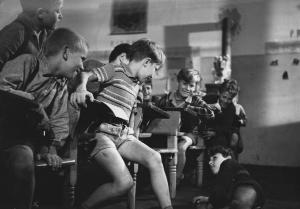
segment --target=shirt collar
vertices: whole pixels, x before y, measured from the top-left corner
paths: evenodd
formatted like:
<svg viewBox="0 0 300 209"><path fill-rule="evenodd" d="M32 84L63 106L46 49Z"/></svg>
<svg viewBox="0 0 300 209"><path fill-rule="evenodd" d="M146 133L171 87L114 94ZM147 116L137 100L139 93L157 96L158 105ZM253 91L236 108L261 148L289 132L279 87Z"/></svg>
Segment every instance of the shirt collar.
<svg viewBox="0 0 300 209"><path fill-rule="evenodd" d="M170 100L172 104L176 107L182 107L186 105L187 104L191 104L192 100L192 96L188 96L186 99L181 102L178 103L176 99L176 93L178 92L172 92L169 97Z"/></svg>
<svg viewBox="0 0 300 209"><path fill-rule="evenodd" d="M121 63L120 65L122 66L124 70L124 74L128 77L135 83L140 84L140 82L138 78L132 75L132 73L131 73L129 68L128 65Z"/></svg>
<svg viewBox="0 0 300 209"><path fill-rule="evenodd" d="M19 14L17 18L18 19L16 20L21 22L32 30L32 33L34 30L37 34L39 31L38 27L35 26L32 20L27 14L23 12L24 13Z"/></svg>
<svg viewBox="0 0 300 209"><path fill-rule="evenodd" d="M66 82L68 79L62 76L57 75L53 75L50 71L49 73L48 67L47 60L44 56L41 56L37 59L39 59L39 65L40 65L39 67L41 72L44 72L42 73L43 77L45 77L55 79L56 81L62 83L62 84Z"/></svg>
<svg viewBox="0 0 300 209"><path fill-rule="evenodd" d="M47 36L47 32L44 28L44 30L40 30L36 25L35 26L32 20L29 16L29 15L23 12L24 13L19 14L17 18L17 21L22 22L26 27L30 28L31 35L32 35L38 38L40 36L43 34L46 36Z"/></svg>

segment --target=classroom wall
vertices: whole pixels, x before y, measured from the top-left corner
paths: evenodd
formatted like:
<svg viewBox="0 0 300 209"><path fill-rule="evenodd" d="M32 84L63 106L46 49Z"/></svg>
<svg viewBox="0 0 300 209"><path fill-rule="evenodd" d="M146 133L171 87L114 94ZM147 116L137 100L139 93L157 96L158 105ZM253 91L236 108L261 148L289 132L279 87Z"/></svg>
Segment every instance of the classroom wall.
<svg viewBox="0 0 300 209"><path fill-rule="evenodd" d="M120 42L131 42L139 38L148 37L160 43L166 50L169 61L160 77L175 73L182 66L193 66L200 69L206 82L212 82L212 61L214 56L220 55L221 45L221 35L219 21L219 16L223 8L236 8L241 16L240 23L241 28L240 33L233 37L231 45L232 57L232 76L238 80L241 86L240 103L245 107L249 119L248 126L242 130L245 145L245 149L241 156L241 163L261 165L290 166L300 166L300 153L298 149L300 142L299 136L300 132L299 126L300 116L298 89L300 89L299 78L299 66L292 64L292 59L299 57L300 20L299 1L295 0L222 0L218 1L206 0L148 0L147 33L126 35L111 35L110 31L112 4L113 0L65 0L63 15L63 20L59 26L64 27L70 27L85 36L90 43L91 55L105 61L111 49ZM14 18L20 10L18 0L0 0L0 29ZM288 71L289 79L283 81L282 76L284 71ZM278 58L278 66L270 66L270 62Z"/></svg>

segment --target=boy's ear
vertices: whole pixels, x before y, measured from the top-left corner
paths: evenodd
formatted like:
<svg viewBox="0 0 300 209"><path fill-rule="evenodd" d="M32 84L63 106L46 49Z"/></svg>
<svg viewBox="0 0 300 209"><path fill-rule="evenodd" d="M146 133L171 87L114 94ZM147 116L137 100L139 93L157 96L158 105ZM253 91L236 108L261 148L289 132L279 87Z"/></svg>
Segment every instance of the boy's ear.
<svg viewBox="0 0 300 209"><path fill-rule="evenodd" d="M150 64L151 64L151 58L144 58L143 63L145 67Z"/></svg>
<svg viewBox="0 0 300 209"><path fill-rule="evenodd" d="M63 58L66 62L67 61L69 56L70 52L69 48L66 46L65 48L64 46L63 53Z"/></svg>
<svg viewBox="0 0 300 209"><path fill-rule="evenodd" d="M36 14L39 19L42 19L45 14L47 11L46 10L42 8L38 8L36 11Z"/></svg>
<svg viewBox="0 0 300 209"><path fill-rule="evenodd" d="M127 59L126 54L127 53L121 53L118 57L118 59L122 62L120 63L125 63L126 61L126 57Z"/></svg>

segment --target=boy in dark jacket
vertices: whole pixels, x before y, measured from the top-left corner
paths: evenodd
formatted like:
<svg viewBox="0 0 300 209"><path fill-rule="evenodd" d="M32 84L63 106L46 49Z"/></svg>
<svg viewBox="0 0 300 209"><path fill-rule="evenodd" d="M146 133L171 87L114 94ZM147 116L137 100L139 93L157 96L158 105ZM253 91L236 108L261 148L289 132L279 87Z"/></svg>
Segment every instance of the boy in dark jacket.
<svg viewBox="0 0 300 209"><path fill-rule="evenodd" d="M36 55L41 54L44 44L49 33L50 32L55 29L56 25L62 18L61 10L63 5L63 0L20 0L23 11L14 21L3 28L0 32L0 72L6 62L22 54L32 54Z"/></svg>
<svg viewBox="0 0 300 209"><path fill-rule="evenodd" d="M258 209L263 207L265 201L263 191L261 187L252 177L247 170L231 157L233 152L228 148L221 146L215 146L209 149L209 153L210 159L209 163L212 173L216 175L215 181L211 191L209 197L203 196L198 196L193 198L193 202L198 208L205 209L219 209L223 208L238 209Z"/></svg>

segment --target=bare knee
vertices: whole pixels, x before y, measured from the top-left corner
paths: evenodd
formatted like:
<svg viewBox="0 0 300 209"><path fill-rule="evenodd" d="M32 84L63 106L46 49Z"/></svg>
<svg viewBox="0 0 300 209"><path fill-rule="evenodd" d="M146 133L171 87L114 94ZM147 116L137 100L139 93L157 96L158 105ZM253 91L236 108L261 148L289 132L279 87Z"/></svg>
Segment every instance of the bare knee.
<svg viewBox="0 0 300 209"><path fill-rule="evenodd" d="M146 156L146 161L144 166L145 166L150 169L157 169L161 167L162 165L162 161L160 153L156 152L155 150L151 150L151 151L147 157Z"/></svg>
<svg viewBox="0 0 300 209"><path fill-rule="evenodd" d="M114 186L117 193L122 194L126 193L128 191L132 188L133 184L133 180L131 176L129 175L125 176L127 177L123 177L119 179L115 179L113 183Z"/></svg>
<svg viewBox="0 0 300 209"><path fill-rule="evenodd" d="M179 143L178 146L178 154L185 154L187 149L187 146L183 143Z"/></svg>
<svg viewBox="0 0 300 209"><path fill-rule="evenodd" d="M11 149L10 156L8 160L12 170L15 174L25 175L27 174L31 175L34 171L34 155L32 150L30 147L23 145L19 146L17 146Z"/></svg>

